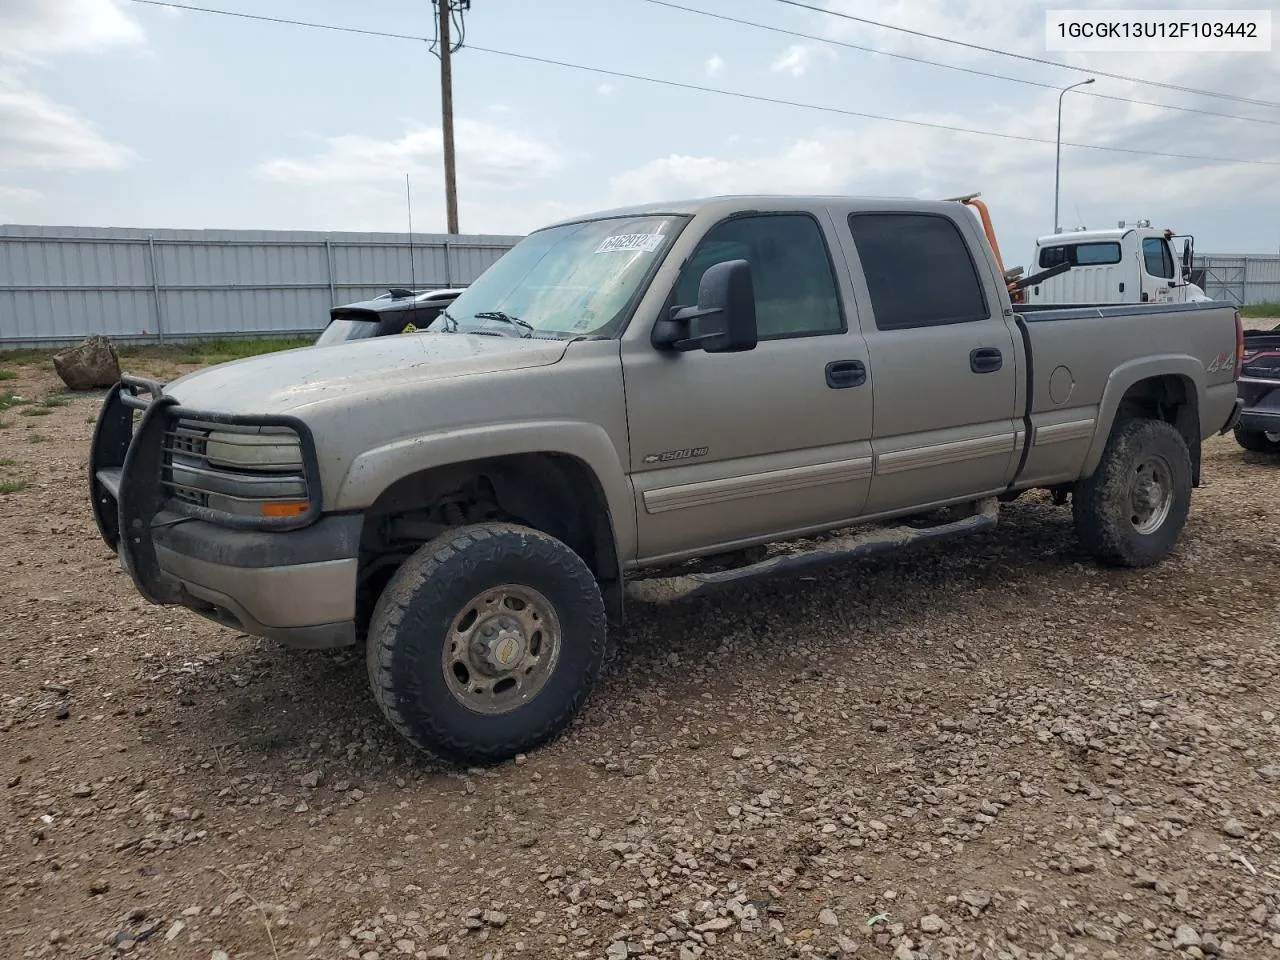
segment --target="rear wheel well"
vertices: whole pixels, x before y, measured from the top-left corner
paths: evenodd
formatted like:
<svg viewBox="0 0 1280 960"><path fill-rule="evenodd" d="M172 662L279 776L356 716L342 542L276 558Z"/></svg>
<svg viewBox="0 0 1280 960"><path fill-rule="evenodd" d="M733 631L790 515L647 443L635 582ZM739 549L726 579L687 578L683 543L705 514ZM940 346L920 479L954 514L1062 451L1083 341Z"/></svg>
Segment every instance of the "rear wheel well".
<svg viewBox="0 0 1280 960"><path fill-rule="evenodd" d="M622 592L621 575L608 505L602 488L593 471L583 461L565 454L531 453L434 467L403 477L388 487L365 513L361 540L357 604L357 628L363 634L380 593L396 570L418 548L451 527L498 521L516 523L536 529L559 539L582 558L600 584L611 621L621 622Z"/></svg>
<svg viewBox="0 0 1280 960"><path fill-rule="evenodd" d="M1168 374L1140 380L1127 389L1119 404L1113 425L1129 419L1149 419L1162 420L1175 427L1186 443L1191 457L1193 486L1200 486L1201 462L1201 445L1197 398L1193 382L1184 376Z"/></svg>

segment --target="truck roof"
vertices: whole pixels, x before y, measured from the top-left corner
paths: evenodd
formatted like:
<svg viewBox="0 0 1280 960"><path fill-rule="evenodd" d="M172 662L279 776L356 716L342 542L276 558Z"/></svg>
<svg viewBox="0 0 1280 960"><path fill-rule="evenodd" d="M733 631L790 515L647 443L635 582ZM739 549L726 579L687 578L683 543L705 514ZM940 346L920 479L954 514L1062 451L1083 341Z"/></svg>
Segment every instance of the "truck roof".
<svg viewBox="0 0 1280 960"><path fill-rule="evenodd" d="M1164 229L1133 225L1120 228L1070 231L1042 236L1037 239L1037 246L1043 246L1104 240L1119 240L1131 233L1142 231L1148 231L1153 235L1163 235Z"/></svg>
<svg viewBox="0 0 1280 960"><path fill-rule="evenodd" d="M749 194L745 195L723 195L625 206L569 217L547 226L555 226L605 218L650 215L675 215L690 216L702 213L729 213L746 209L775 210L793 209L798 205L806 206L832 203L864 205L869 209L951 212L958 206L954 201L924 200L907 197L828 195Z"/></svg>

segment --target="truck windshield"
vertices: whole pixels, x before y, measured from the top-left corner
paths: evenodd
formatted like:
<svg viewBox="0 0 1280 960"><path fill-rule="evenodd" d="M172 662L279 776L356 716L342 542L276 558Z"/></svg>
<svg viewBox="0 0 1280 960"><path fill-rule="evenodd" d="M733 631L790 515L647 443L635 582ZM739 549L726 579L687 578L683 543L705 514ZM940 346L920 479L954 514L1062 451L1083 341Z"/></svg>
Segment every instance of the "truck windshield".
<svg viewBox="0 0 1280 960"><path fill-rule="evenodd" d="M486 270L428 329L433 332L480 332L493 335L561 338L616 335L623 318L685 219L677 216L635 216L582 222L544 229L529 235Z"/></svg>

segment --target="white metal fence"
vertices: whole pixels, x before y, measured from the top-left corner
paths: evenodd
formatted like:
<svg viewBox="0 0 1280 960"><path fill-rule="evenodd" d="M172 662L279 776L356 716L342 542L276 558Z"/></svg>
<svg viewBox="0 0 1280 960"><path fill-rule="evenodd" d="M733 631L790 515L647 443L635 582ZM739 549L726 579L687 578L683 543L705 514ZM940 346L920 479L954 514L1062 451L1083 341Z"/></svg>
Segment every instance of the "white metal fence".
<svg viewBox="0 0 1280 960"><path fill-rule="evenodd" d="M74 343L93 333L126 342L167 342L237 336L261 337L314 334L325 326L330 307L376 296L392 286L439 288L468 284L519 240L519 236L413 235L378 233L325 233L280 231L155 230L14 226L0 226L0 348Z"/></svg>
<svg viewBox="0 0 1280 960"><path fill-rule="evenodd" d="M1204 272L1204 289L1211 298L1241 305L1280 302L1280 255L1233 255L1205 254L1196 256L1194 266Z"/></svg>
<svg viewBox="0 0 1280 960"><path fill-rule="evenodd" d="M146 230L69 227L0 226L0 348L54 345L75 342L96 332L124 342L167 342L237 336L261 337L314 334L324 327L330 307L379 295L391 286L444 287L468 284L519 240L516 236L414 235L383 233L325 233L290 231ZM1280 302L1280 256L1201 254L1195 262L1210 297L1239 304Z"/></svg>

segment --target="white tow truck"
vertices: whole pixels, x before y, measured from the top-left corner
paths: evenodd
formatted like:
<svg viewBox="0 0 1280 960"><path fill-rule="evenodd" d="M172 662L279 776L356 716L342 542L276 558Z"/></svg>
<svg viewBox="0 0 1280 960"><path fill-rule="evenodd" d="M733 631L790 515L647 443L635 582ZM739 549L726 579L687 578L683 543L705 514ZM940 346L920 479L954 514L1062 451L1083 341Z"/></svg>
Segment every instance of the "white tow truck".
<svg viewBox="0 0 1280 960"><path fill-rule="evenodd" d="M1061 270L1025 288L1026 303L1062 305L1147 303L1186 303L1212 299L1191 279L1194 254L1194 237L1176 234L1170 229L1153 228L1149 220L1140 220L1133 224L1120 223L1115 229L1067 231L1040 237L1035 246L1032 273ZM1182 242L1175 254L1175 240Z"/></svg>

